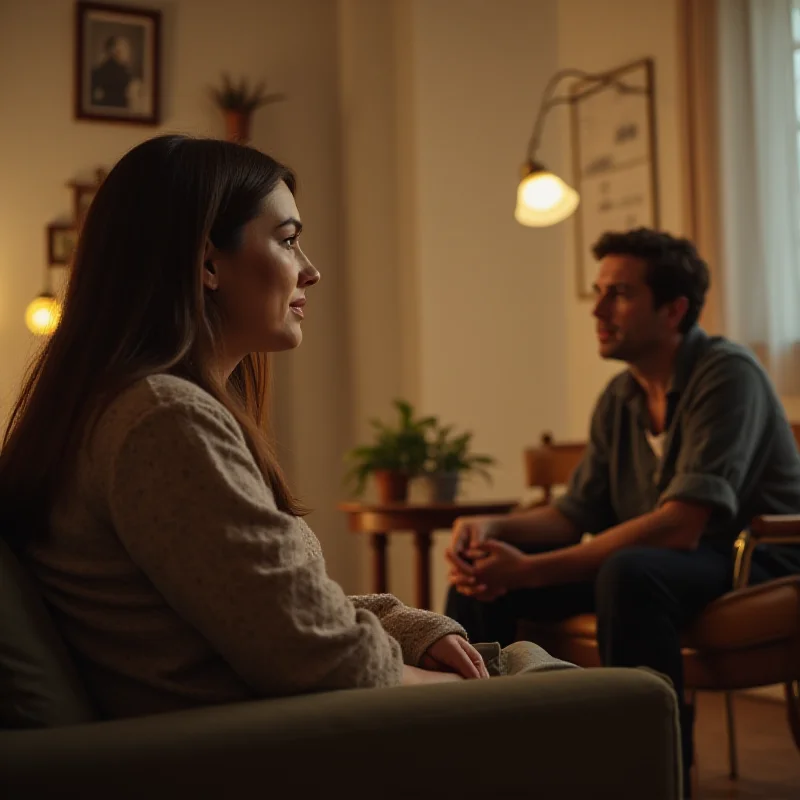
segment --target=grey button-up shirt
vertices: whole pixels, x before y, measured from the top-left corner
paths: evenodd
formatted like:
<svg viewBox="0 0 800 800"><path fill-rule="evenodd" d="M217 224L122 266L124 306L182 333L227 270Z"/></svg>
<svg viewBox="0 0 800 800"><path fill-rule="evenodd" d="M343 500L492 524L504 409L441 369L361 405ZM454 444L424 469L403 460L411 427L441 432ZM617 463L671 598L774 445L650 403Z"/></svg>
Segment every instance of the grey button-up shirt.
<svg viewBox="0 0 800 800"><path fill-rule="evenodd" d="M800 461L793 433L777 394L763 369L748 350L720 337L711 337L696 326L683 337L667 399L667 416L662 460L658 458L645 437L650 424L644 393L629 370L613 378L595 406L587 452L570 480L567 493L555 502L560 511L584 531L595 533L654 510L668 500L683 500L712 507L712 514L705 534L706 540L728 545L755 515L800 513Z"/></svg>

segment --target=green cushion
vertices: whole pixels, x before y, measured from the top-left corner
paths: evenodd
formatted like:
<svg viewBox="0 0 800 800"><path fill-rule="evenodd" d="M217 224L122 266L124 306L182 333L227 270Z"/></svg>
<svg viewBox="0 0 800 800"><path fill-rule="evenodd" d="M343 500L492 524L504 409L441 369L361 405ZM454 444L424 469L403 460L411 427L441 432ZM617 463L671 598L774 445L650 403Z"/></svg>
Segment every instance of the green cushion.
<svg viewBox="0 0 800 800"><path fill-rule="evenodd" d="M63 641L56 631L42 598L32 581L4 541L0 540L0 728L50 727L80 723L94 719L94 714Z"/></svg>

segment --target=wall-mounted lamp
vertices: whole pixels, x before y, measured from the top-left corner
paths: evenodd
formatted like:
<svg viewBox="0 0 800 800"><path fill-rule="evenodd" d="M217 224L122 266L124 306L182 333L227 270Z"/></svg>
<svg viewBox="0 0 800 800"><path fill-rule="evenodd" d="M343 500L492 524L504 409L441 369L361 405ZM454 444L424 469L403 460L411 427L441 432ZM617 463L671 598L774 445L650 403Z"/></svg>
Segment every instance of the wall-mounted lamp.
<svg viewBox="0 0 800 800"><path fill-rule="evenodd" d="M580 201L579 193L536 159L536 153L539 148L545 119L549 111L557 105L573 103L595 89L613 85L622 93L647 94L649 90L626 84L612 73L592 74L576 69L569 68L557 72L549 81L544 91L527 152L527 159L522 168L521 180L518 188L515 215L517 221L525 226L540 227L552 225L562 221L574 213ZM556 95L558 87L566 79L580 80L580 92L571 91L565 95Z"/></svg>
<svg viewBox="0 0 800 800"><path fill-rule="evenodd" d="M49 262L45 267L43 289L28 305L25 312L25 324L34 335L42 336L51 334L57 327L61 317L61 306L53 291L51 273L52 267ZM48 261L52 260L48 256Z"/></svg>
<svg viewBox="0 0 800 800"><path fill-rule="evenodd" d="M60 320L61 312L60 304L53 293L48 291L43 291L27 306L25 314L25 321L29 330L36 335L49 335L55 330Z"/></svg>

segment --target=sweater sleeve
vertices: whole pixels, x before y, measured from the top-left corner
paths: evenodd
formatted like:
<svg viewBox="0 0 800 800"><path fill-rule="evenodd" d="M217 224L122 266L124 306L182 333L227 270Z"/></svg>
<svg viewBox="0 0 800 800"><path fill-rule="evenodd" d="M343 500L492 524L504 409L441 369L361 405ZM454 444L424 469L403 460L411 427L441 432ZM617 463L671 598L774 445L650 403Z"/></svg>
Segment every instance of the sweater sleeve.
<svg viewBox="0 0 800 800"><path fill-rule="evenodd" d="M172 608L194 626L258 695L270 696L336 689L395 685L401 682L403 661L400 645L388 634L375 614L363 607L357 608L327 574L318 541L301 520L279 511L232 415L210 403L160 405L149 411L129 429L109 457L106 495L112 524L130 556Z"/></svg>
<svg viewBox="0 0 800 800"><path fill-rule="evenodd" d="M467 638L466 632L462 626L448 617L432 612L405 606L400 600L389 594L352 596L351 600L357 608L367 609L376 615L387 632L401 644L405 663L417 667L428 648L437 641L447 635L456 634Z"/></svg>

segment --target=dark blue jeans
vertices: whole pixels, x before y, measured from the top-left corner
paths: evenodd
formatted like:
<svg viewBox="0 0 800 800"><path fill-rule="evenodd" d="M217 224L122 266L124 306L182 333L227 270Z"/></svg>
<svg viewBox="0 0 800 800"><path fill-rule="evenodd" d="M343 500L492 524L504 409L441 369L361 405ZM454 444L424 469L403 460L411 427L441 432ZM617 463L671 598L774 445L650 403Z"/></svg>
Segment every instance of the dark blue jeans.
<svg viewBox="0 0 800 800"><path fill-rule="evenodd" d="M693 709L685 703L680 633L709 603L731 589L733 568L732 549L703 544L695 551L677 551L660 548L635 547L619 551L603 564L594 582L570 584L514 591L492 603L482 603L450 589L445 613L463 625L472 641L498 641L504 646L514 641L519 619L543 622L555 622L579 613L596 612L598 620L598 641L601 659L605 666L628 667L646 666L668 676L673 682L680 704L682 751L686 797L689 797L689 775L693 754ZM779 549L760 545L754 554L751 572L751 584L797 572L791 559L784 558Z"/></svg>

